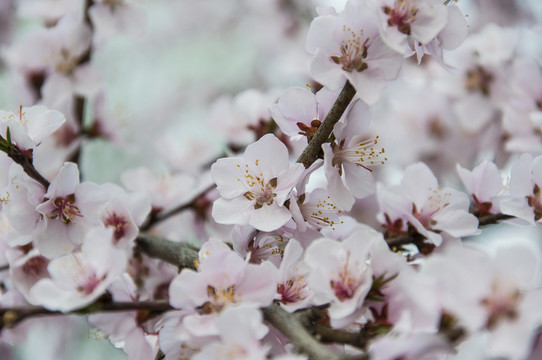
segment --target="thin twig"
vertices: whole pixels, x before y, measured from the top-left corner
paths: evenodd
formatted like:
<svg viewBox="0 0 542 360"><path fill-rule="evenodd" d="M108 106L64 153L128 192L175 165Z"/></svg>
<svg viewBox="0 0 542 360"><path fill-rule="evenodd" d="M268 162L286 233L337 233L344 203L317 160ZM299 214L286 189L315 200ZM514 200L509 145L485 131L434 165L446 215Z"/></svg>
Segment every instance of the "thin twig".
<svg viewBox="0 0 542 360"><path fill-rule="evenodd" d="M329 112L313 137L296 162L303 164L307 169L317 159L321 150L321 146L328 140L333 130L334 125L337 123L352 100L356 92L355 88L351 85L347 80L343 88Z"/></svg>
<svg viewBox="0 0 542 360"><path fill-rule="evenodd" d="M296 317L281 308L278 304L274 303L272 305L262 309L264 319L272 325L291 341L297 350L308 355L310 360L364 360L368 359L367 355L363 354L351 356L351 355L338 354L333 352L319 342L313 337Z"/></svg>
<svg viewBox="0 0 542 360"><path fill-rule="evenodd" d="M85 315L100 312L120 312L144 310L155 313L159 313L174 310L167 301L152 301L130 302L103 302L99 301L84 308L65 313L60 311L56 311L37 306L22 307L4 308L0 308L0 329L7 327L12 327L27 318L43 316L53 316L73 314Z"/></svg>
<svg viewBox="0 0 542 360"><path fill-rule="evenodd" d="M7 154L13 161L22 166L22 167L26 174L32 178L37 181L45 187L45 189L48 189L50 182L41 175L35 168L33 164L33 160L30 155L30 158L23 153L17 146L11 145L8 150Z"/></svg>
<svg viewBox="0 0 542 360"><path fill-rule="evenodd" d="M498 224L500 221L507 220L515 218L514 216L500 213L496 214L490 214L482 216L479 217L479 226L485 226L493 224Z"/></svg>
<svg viewBox="0 0 542 360"><path fill-rule="evenodd" d="M152 226L182 212L195 206L198 201L210 191L216 187L214 183L203 190L198 194L189 202L178 206L166 212L160 213L156 215L151 215L140 228L140 231L144 232L149 230Z"/></svg>

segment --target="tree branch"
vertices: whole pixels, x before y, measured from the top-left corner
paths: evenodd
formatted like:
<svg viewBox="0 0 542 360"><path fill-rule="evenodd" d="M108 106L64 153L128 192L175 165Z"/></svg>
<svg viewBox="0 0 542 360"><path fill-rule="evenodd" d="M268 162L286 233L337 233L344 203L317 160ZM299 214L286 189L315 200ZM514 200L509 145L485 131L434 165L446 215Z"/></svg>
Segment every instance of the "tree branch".
<svg viewBox="0 0 542 360"><path fill-rule="evenodd" d="M216 185L212 184L197 195L188 203L183 204L176 207L166 212L162 212L155 215L151 215L140 228L140 231L148 231L152 226L184 211L185 210L195 207L200 199L206 195L210 191L216 187Z"/></svg>
<svg viewBox="0 0 542 360"><path fill-rule="evenodd" d="M500 213L496 214L490 214L482 216L479 217L479 226L485 226L493 224L498 224L500 221L507 220L515 218L514 216Z"/></svg>
<svg viewBox="0 0 542 360"><path fill-rule="evenodd" d="M187 243L174 242L154 236L144 234L140 234L136 240L137 247L143 252L152 257L161 259L171 264L184 268L196 269L195 262L198 258L198 249Z"/></svg>
<svg viewBox="0 0 542 360"><path fill-rule="evenodd" d="M6 153L13 161L22 166L22 167L26 174L43 185L46 191L51 183L41 175L35 168L33 164L33 160L32 155L26 156L16 145L10 144L6 152Z"/></svg>
<svg viewBox="0 0 542 360"><path fill-rule="evenodd" d="M270 306L261 309L265 320L271 324L291 341L297 350L308 355L311 360L345 360L349 359L354 360L366 360L367 356L363 354L354 356L334 353L319 342L313 337L296 317L281 308L278 304L275 303Z"/></svg>
<svg viewBox="0 0 542 360"><path fill-rule="evenodd" d="M331 134L334 126L339 120L350 103L356 93L356 89L347 80L342 90L329 112L313 137L296 162L303 164L307 169L317 159L321 150L321 146L327 141Z"/></svg>
<svg viewBox="0 0 542 360"><path fill-rule="evenodd" d="M71 312L66 313L59 311L50 310L43 307L36 306L5 308L0 308L0 329L7 327L13 327L23 320L31 317L48 316L54 316L72 314L85 315L100 312L122 312L143 310L158 313L174 310L167 301L152 301L130 302L104 302L99 299L94 303L84 308L75 310Z"/></svg>

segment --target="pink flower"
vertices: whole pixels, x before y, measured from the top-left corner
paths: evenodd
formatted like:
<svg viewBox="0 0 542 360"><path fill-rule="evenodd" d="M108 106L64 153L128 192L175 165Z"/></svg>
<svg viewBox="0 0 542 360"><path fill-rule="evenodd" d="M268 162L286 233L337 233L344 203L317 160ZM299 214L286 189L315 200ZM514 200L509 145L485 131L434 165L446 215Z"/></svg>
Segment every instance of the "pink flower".
<svg viewBox="0 0 542 360"><path fill-rule="evenodd" d="M201 307L203 311L208 313L217 312L228 306L242 303L257 306L267 306L273 301L277 284L277 270L270 262L264 262L258 265L249 264L222 242L211 238L202 247L199 253L198 270L185 269L170 283L170 303L173 307L183 309L195 309Z"/></svg>
<svg viewBox="0 0 542 360"><path fill-rule="evenodd" d="M512 359L524 359L530 350L534 341L534 330L542 324L542 313L539 305L542 300L542 292L539 287L540 271L540 252L535 247L519 243L499 247L493 256L469 247L450 246L441 254L434 254L422 267L422 272L439 279L438 283L441 306L459 321L459 325L471 332L485 331L489 337L485 353L490 357L502 357Z"/></svg>
<svg viewBox="0 0 542 360"><path fill-rule="evenodd" d="M79 171L76 164L66 162L56 177L51 183L44 197L46 201L36 206L36 211L42 215L35 232L35 238L36 246L44 256L51 258L71 252L74 248L82 243L86 232L93 226L99 226L101 218L97 215L103 207L107 199L106 194L98 185L89 182L79 183Z"/></svg>
<svg viewBox="0 0 542 360"><path fill-rule="evenodd" d="M373 241L356 233L341 242L326 238L321 238L313 242L306 250L304 260L311 269L308 281L315 294L314 302L319 303L331 302L328 312L333 326L338 327L345 326L361 315L363 302L372 285L372 272L368 264L370 247Z"/></svg>
<svg viewBox="0 0 542 360"><path fill-rule="evenodd" d="M526 221L532 224L542 221L542 199L541 195L542 177L542 155L534 158L529 154L524 154L512 164L509 188L509 194L502 197L500 204L501 212Z"/></svg>
<svg viewBox="0 0 542 360"><path fill-rule="evenodd" d="M211 166L211 175L216 184L221 197L215 201L212 212L215 221L224 224L249 224L257 229L265 231L272 231L284 225L292 216L289 210L283 205L292 189L304 171L303 165L299 164L290 165L287 147L273 135L269 134L247 147L243 157L222 158Z"/></svg>
<svg viewBox="0 0 542 360"><path fill-rule="evenodd" d="M216 325L221 340L217 342L210 342L202 348L201 352L192 357L195 360L220 359L243 360L263 360L268 359L267 353L270 349L269 345L264 345L260 344L260 340L267 334L268 329L263 323L262 315L260 311L252 307L244 306L225 309L216 319Z"/></svg>
<svg viewBox="0 0 542 360"><path fill-rule="evenodd" d="M499 196L503 194L504 188L503 181L500 173L495 164L491 162L484 161L471 171L463 168L458 164L456 168L459 175L468 192L474 200L473 208L472 212L476 215L481 216L479 215L495 214L500 212L499 205Z"/></svg>
<svg viewBox="0 0 542 360"><path fill-rule="evenodd" d="M338 95L338 91L332 92L324 88L314 94L306 88L298 87L291 87L282 94L277 103L269 106L269 112L283 133L295 139L303 137L310 141L326 116Z"/></svg>
<svg viewBox="0 0 542 360"><path fill-rule="evenodd" d="M380 20L379 22L380 34L385 43L399 53L404 55L408 53L416 43L426 44L436 37L446 24L448 8L439 0L380 0L373 3Z"/></svg>
<svg viewBox="0 0 542 360"><path fill-rule="evenodd" d="M41 143L43 139L49 136L54 132L65 122L65 118L63 114L55 110L50 110L42 105L36 105L31 107L21 107L16 113L0 110L0 136L7 140L7 129L9 128L12 143L18 147L21 151L32 150Z"/></svg>
<svg viewBox="0 0 542 360"><path fill-rule="evenodd" d="M387 189L383 186L378 186L377 195L382 213L380 217L382 223L387 222L388 231L406 231L408 224L412 225L417 231L437 246L441 244L442 240L441 232L445 232L454 237L458 237L479 234L478 219L473 215L469 213L469 200L467 195L450 188L440 188L436 178L428 167L422 163L416 163L406 168L401 184Z"/></svg>
<svg viewBox="0 0 542 360"><path fill-rule="evenodd" d="M301 260L303 253L303 249L297 240L291 239L286 246L283 258L279 268L278 288L278 292L281 297L279 301L282 307L291 312L308 306L312 303L313 291L309 288L308 278L311 269Z"/></svg>
<svg viewBox="0 0 542 360"><path fill-rule="evenodd" d="M95 229L86 234L81 251L59 257L51 261L47 268L51 277L39 280L30 291L31 298L39 300L40 304L51 310L58 310L66 312L80 308L91 303L102 294L107 288L124 270L127 263L126 253L122 250L114 248L111 239L113 230Z"/></svg>
<svg viewBox="0 0 542 360"><path fill-rule="evenodd" d="M377 101L388 80L394 79L397 75L402 64L402 56L387 46L379 35L378 20L375 13L367 6L365 1L357 0L351 0L346 2L345 9L339 14L328 14L319 16L312 21L307 38L306 48L314 56L311 66L311 75L318 81L333 90L340 88L347 79L353 85L361 99L370 104Z"/></svg>

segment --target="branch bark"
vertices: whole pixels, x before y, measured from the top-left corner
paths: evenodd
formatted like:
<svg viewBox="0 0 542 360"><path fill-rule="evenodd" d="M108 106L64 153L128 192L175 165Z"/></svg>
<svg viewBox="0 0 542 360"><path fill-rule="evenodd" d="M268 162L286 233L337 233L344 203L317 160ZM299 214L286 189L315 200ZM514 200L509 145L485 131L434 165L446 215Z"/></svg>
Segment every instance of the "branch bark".
<svg viewBox="0 0 542 360"><path fill-rule="evenodd" d="M304 164L305 168L309 168L316 160L321 150L321 146L328 140L333 130L334 125L337 123L352 100L357 91L347 80L341 92L329 112L313 137L296 162Z"/></svg>
<svg viewBox="0 0 542 360"><path fill-rule="evenodd" d="M94 303L84 308L72 311L70 314L86 315L99 312L122 312L143 310L158 313L174 310L167 301L153 301L131 302L104 302L99 299ZM0 308L0 329L7 327L13 327L25 319L32 317L66 315L67 313L47 309L43 307L35 306L25 307Z"/></svg>
<svg viewBox="0 0 542 360"><path fill-rule="evenodd" d="M368 359L367 355L363 354L351 356L351 355L338 354L333 352L319 342L313 337L296 317L282 309L278 304L275 303L270 306L261 309L265 319L290 340L297 350L308 355L311 360L364 360Z"/></svg>
<svg viewBox="0 0 542 360"><path fill-rule="evenodd" d="M171 264L184 268L196 269L195 262L198 258L198 249L187 243L180 243L171 241L154 236L144 234L140 234L136 240L137 247L149 256L161 259Z"/></svg>

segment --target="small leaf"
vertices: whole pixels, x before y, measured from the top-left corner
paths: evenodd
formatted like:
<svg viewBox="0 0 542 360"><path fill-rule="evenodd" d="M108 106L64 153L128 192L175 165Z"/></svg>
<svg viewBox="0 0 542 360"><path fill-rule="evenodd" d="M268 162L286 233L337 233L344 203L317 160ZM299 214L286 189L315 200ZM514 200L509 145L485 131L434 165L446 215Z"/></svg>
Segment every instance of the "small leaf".
<svg viewBox="0 0 542 360"><path fill-rule="evenodd" d="M6 133L7 141L8 145L12 145L10 130L9 126L8 128L7 126Z"/></svg>

